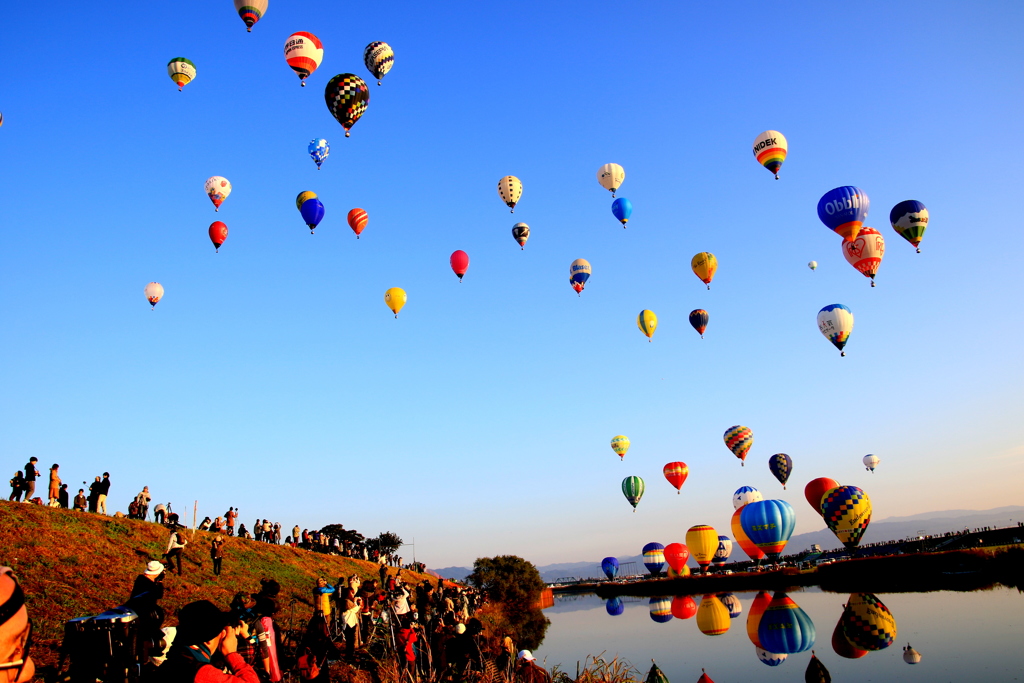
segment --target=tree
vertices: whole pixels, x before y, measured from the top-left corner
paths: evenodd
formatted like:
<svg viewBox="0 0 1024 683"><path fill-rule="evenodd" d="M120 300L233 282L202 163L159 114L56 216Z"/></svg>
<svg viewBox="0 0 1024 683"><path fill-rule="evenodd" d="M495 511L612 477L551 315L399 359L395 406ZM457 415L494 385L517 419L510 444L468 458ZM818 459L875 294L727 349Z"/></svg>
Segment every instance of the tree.
<svg viewBox="0 0 1024 683"><path fill-rule="evenodd" d="M379 534L377 538L377 546L381 553L386 554L391 554L398 550L404 543L402 538L393 532L387 531Z"/></svg>
<svg viewBox="0 0 1024 683"><path fill-rule="evenodd" d="M322 528L320 531L328 536L333 536L338 537L340 542L351 544L359 543L363 542L364 538L362 534L355 530L346 530L342 524L329 524Z"/></svg>
<svg viewBox="0 0 1024 683"><path fill-rule="evenodd" d="M481 590L494 605L498 607L512 633L513 640L526 649L536 649L543 640L549 622L538 606L541 593L546 586L535 566L529 562L517 556L499 556L492 558L479 558L475 561L473 573L468 577L468 581Z"/></svg>

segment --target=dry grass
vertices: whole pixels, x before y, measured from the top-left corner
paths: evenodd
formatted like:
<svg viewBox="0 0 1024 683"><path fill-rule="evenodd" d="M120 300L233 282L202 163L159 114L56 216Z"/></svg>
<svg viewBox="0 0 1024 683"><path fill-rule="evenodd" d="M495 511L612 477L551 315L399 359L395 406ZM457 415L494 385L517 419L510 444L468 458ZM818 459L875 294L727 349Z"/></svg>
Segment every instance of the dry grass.
<svg viewBox="0 0 1024 683"><path fill-rule="evenodd" d="M605 661L603 652L596 656L588 655L583 662L581 667L578 662L575 679L570 673L563 670L557 664L551 671L553 683L637 683L644 680L645 675L628 662L617 657Z"/></svg>

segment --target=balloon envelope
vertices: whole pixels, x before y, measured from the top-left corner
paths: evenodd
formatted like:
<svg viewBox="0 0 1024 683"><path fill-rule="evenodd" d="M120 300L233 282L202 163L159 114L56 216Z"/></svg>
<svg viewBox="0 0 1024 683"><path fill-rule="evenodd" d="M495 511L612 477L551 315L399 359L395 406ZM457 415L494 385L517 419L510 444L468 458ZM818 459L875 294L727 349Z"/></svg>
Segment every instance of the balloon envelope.
<svg viewBox="0 0 1024 683"><path fill-rule="evenodd" d="M923 203L915 200L906 200L895 205L890 213L890 222L895 231L915 247L919 247L929 222L929 212Z"/></svg>
<svg viewBox="0 0 1024 683"><path fill-rule="evenodd" d="M788 658L787 654L772 653L760 647L756 647L756 653L759 661L769 666L777 666L784 662Z"/></svg>
<svg viewBox="0 0 1024 683"><path fill-rule="evenodd" d="M334 76L325 87L325 102L331 114L344 128L346 137L350 137L350 130L361 117L367 109L369 100L369 90L367 84L359 77L350 73L345 73Z"/></svg>
<svg viewBox="0 0 1024 683"><path fill-rule="evenodd" d="M697 611L697 603L692 597L688 596L677 596L673 598L671 606L671 611L674 617L680 619L688 619L693 617Z"/></svg>
<svg viewBox="0 0 1024 683"><path fill-rule="evenodd" d="M831 683L831 676L825 666L816 656L812 651L812 656L805 671L804 683Z"/></svg>
<svg viewBox="0 0 1024 683"><path fill-rule="evenodd" d="M816 269L818 265L817 262L812 260L808 264L808 266L812 271Z"/></svg>
<svg viewBox="0 0 1024 683"><path fill-rule="evenodd" d="M219 247L226 241L228 234L228 227L223 222L215 221L209 226L208 233L211 240L217 251L219 251Z"/></svg>
<svg viewBox="0 0 1024 683"><path fill-rule="evenodd" d="M625 177L625 171L619 164L609 163L600 167L597 173L597 178L602 187L612 192L613 197L615 197L615 192L621 185Z"/></svg>
<svg viewBox="0 0 1024 683"><path fill-rule="evenodd" d="M624 611L624 604L620 597L616 596L606 601L606 611L609 615L614 616L621 615Z"/></svg>
<svg viewBox="0 0 1024 683"><path fill-rule="evenodd" d="M366 211L360 208L354 208L349 211L347 215L347 221L350 227L356 235L358 239L368 223L368 215Z"/></svg>
<svg viewBox="0 0 1024 683"><path fill-rule="evenodd" d="M586 283L591 275L591 266L589 262L581 258L573 261L570 266L570 277L569 281L572 288L579 294L584 288Z"/></svg>
<svg viewBox="0 0 1024 683"><path fill-rule="evenodd" d="M384 298L385 302L389 309L394 313L397 319L399 312L407 302L407 295L404 289L395 287L386 290Z"/></svg>
<svg viewBox="0 0 1024 683"><path fill-rule="evenodd" d="M232 191L231 183L226 178L218 176L214 176L207 179L204 185L204 189L206 193L215 207L215 210L219 211L219 207Z"/></svg>
<svg viewBox="0 0 1024 683"><path fill-rule="evenodd" d="M296 198L296 208L301 210L302 204L306 201L310 199L317 198L317 193L310 191L303 191L298 194Z"/></svg>
<svg viewBox="0 0 1024 683"><path fill-rule="evenodd" d="M622 223L624 227L631 216L633 209L631 202L625 198L618 198L613 201L611 208L614 217Z"/></svg>
<svg viewBox="0 0 1024 683"><path fill-rule="evenodd" d="M781 500L765 500L747 504L741 510L741 525L749 540L766 554L776 556L782 553L795 527L795 512L788 502Z"/></svg>
<svg viewBox="0 0 1024 683"><path fill-rule="evenodd" d="M844 544L848 548L856 547L870 522L872 509L871 502L866 493L857 487L851 486L840 486L827 492L821 500L821 513L827 525Z"/></svg>
<svg viewBox="0 0 1024 683"><path fill-rule="evenodd" d="M914 665L920 663L922 658L921 654L917 651L909 644L903 649L903 659L907 664Z"/></svg>
<svg viewBox="0 0 1024 683"><path fill-rule="evenodd" d="M814 625L809 616L784 592L777 592L762 617L758 627L758 636L763 648L771 652L783 654L793 654L806 651L813 647L816 636Z"/></svg>
<svg viewBox="0 0 1024 683"><path fill-rule="evenodd" d="M785 485L792 472L792 459L787 454L779 453L772 456L769 461L769 468L771 472L783 485L785 490Z"/></svg>
<svg viewBox="0 0 1024 683"><path fill-rule="evenodd" d="M852 311L846 306L842 304L831 304L821 309L817 316L817 323L820 331L835 347L841 351L841 355L845 356L844 348L852 331L854 322Z"/></svg>
<svg viewBox="0 0 1024 683"><path fill-rule="evenodd" d="M685 482L689 473L688 466L683 462L677 461L668 463L663 468L663 473L668 482L679 491Z"/></svg>
<svg viewBox="0 0 1024 683"><path fill-rule="evenodd" d="M730 619L738 618L742 613L742 604L735 594L726 592L727 593L719 593L717 596L721 602L725 605L729 612Z"/></svg>
<svg viewBox="0 0 1024 683"><path fill-rule="evenodd" d="M745 504L765 499L758 489L750 486L742 486L734 492L732 499L734 510L738 510Z"/></svg>
<svg viewBox="0 0 1024 683"><path fill-rule="evenodd" d="M755 597L750 607L747 618L746 625L747 634L750 640L756 647L760 648L761 644L758 635L758 627L764 612L770 604L772 598L771 594L766 591L761 591Z"/></svg>
<svg viewBox="0 0 1024 683"><path fill-rule="evenodd" d="M897 635L897 628L895 620L889 609L873 593L852 593L841 619L845 636L855 647L870 651L877 651L889 647L894 641Z"/></svg>
<svg viewBox="0 0 1024 683"><path fill-rule="evenodd" d="M821 500L825 493L840 486L838 482L830 478L822 477L810 481L805 487L805 497L808 502L820 516L821 514Z"/></svg>
<svg viewBox="0 0 1024 683"><path fill-rule="evenodd" d="M450 265L453 271L458 277L460 282L468 269L470 261L468 254L461 250L455 250L450 257Z"/></svg>
<svg viewBox="0 0 1024 683"><path fill-rule="evenodd" d="M852 644L846 636L843 627L843 618L841 617L837 622L831 638L831 642L833 650L839 656L849 659L857 659L867 655L869 651L858 648Z"/></svg>
<svg viewBox="0 0 1024 683"><path fill-rule="evenodd" d="M718 535L715 529L708 525L696 525L688 529L685 538L686 544L692 556L704 572L712 561L718 546Z"/></svg>
<svg viewBox="0 0 1024 683"><path fill-rule="evenodd" d="M634 476L630 476L623 479L621 487L623 493L634 509L634 510L642 497L645 489L644 481L640 477Z"/></svg>
<svg viewBox="0 0 1024 683"><path fill-rule="evenodd" d="M180 92L184 86L196 78L196 68L193 62L186 58L182 57L175 57L168 62L167 66L168 74L172 80L178 85Z"/></svg>
<svg viewBox="0 0 1024 683"><path fill-rule="evenodd" d="M868 470L873 472L880 462L880 458L872 454L867 454L862 460L863 463Z"/></svg>
<svg viewBox="0 0 1024 683"><path fill-rule="evenodd" d="M843 186L829 191L822 196L818 203L817 211L819 219L830 229L842 236L844 240L849 241L854 239L867 217L870 205L869 198L863 190L853 186Z"/></svg>
<svg viewBox="0 0 1024 683"><path fill-rule="evenodd" d="M700 335L702 338L709 321L709 317L707 311L703 309L694 309L689 315L689 321L691 325Z"/></svg>
<svg viewBox="0 0 1024 683"><path fill-rule="evenodd" d="M602 560L601 565L602 570L610 581L617 577L619 569L619 563L616 557L607 557Z"/></svg>
<svg viewBox="0 0 1024 683"><path fill-rule="evenodd" d="M650 339L652 337L656 330L658 322L657 317L654 313L655 312L645 309L637 315L637 325L641 332Z"/></svg>
<svg viewBox="0 0 1024 683"><path fill-rule="evenodd" d="M865 276L870 278L874 287L874 279L883 258L885 249L884 237L874 228L862 227L852 241L846 241L842 242L843 255L850 264Z"/></svg>
<svg viewBox="0 0 1024 683"><path fill-rule="evenodd" d="M378 41L369 43L364 50L364 63L367 68L378 81L379 86L383 77L390 71L394 63L394 53L391 47L386 42Z"/></svg>
<svg viewBox="0 0 1024 683"><path fill-rule="evenodd" d="M685 544L675 542L665 546L663 556L668 565L677 573L681 572L686 565L690 555L689 550Z"/></svg>
<svg viewBox="0 0 1024 683"><path fill-rule="evenodd" d="M728 536L719 534L718 539L719 543L713 559L714 564L717 566L724 566L731 554L733 546L733 542Z"/></svg>
<svg viewBox="0 0 1024 683"><path fill-rule="evenodd" d="M665 546L656 542L650 542L644 546L642 552L645 566L652 575L656 576L664 572L667 566L665 555Z"/></svg>
<svg viewBox="0 0 1024 683"><path fill-rule="evenodd" d="M624 435L617 435L611 439L611 447L614 452L620 456L622 460L630 447L630 439Z"/></svg>
<svg viewBox="0 0 1024 683"><path fill-rule="evenodd" d="M712 253L706 252L698 252L691 260L691 268L696 276L710 288L710 285L717 269L717 259Z"/></svg>
<svg viewBox="0 0 1024 683"><path fill-rule="evenodd" d="M323 58L323 46L319 38L310 32L300 31L289 36L284 45L284 55L287 63L300 79L301 85L305 85L305 79L317 69Z"/></svg>
<svg viewBox="0 0 1024 683"><path fill-rule="evenodd" d="M649 601L649 607L651 619L657 623L665 623L673 619L671 611L671 599L667 597L652 597Z"/></svg>
<svg viewBox="0 0 1024 683"><path fill-rule="evenodd" d="M521 197L523 189L522 184L518 178L510 175L500 179L498 183L498 193L502 200L511 210L514 214L514 209Z"/></svg>
<svg viewBox="0 0 1024 683"><path fill-rule="evenodd" d="M311 235L322 220L325 214L325 207L318 198L308 199L308 200L301 205L300 212L303 220L311 230Z"/></svg>
<svg viewBox="0 0 1024 683"><path fill-rule="evenodd" d="M157 303L161 300L164 294L164 289L160 283L154 282L150 282L144 289L144 295L154 309Z"/></svg>
<svg viewBox="0 0 1024 683"><path fill-rule="evenodd" d="M330 148L327 140L323 138L318 138L311 141L308 146L308 152L313 160L316 164L319 170L323 162L329 155Z"/></svg>
<svg viewBox="0 0 1024 683"><path fill-rule="evenodd" d="M512 234L514 238L521 247L522 250L530 235L530 229L528 225L524 223L516 223L512 229Z"/></svg>
<svg viewBox="0 0 1024 683"><path fill-rule="evenodd" d="M778 173L787 155L788 149L788 143L784 135L777 131L767 130L757 136L753 144L753 153L758 162L778 179Z"/></svg>
<svg viewBox="0 0 1024 683"><path fill-rule="evenodd" d="M268 4L268 0L234 0L234 6L236 11L247 27L247 32L250 32L253 25L258 22L267 9Z"/></svg>
<svg viewBox="0 0 1024 683"><path fill-rule="evenodd" d="M731 528L735 541L749 558L755 561L763 559L766 554L752 542L747 536L741 525L741 519L743 507L735 510L731 519Z"/></svg>
<svg viewBox="0 0 1024 683"><path fill-rule="evenodd" d="M724 441L726 445L741 462L744 461L753 442L753 436L752 431L747 427L740 425L736 425L727 429L723 436Z"/></svg>
<svg viewBox="0 0 1024 683"><path fill-rule="evenodd" d="M704 634L710 636L724 635L729 629L731 625L728 608L714 595L706 594L702 598L697 610L696 620L699 630Z"/></svg>

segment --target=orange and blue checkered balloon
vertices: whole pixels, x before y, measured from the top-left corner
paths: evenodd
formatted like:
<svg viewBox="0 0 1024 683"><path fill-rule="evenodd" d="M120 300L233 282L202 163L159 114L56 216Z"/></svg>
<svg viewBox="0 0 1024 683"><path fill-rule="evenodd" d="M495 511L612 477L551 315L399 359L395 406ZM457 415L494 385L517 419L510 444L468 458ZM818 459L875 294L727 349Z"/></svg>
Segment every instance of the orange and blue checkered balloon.
<svg viewBox="0 0 1024 683"><path fill-rule="evenodd" d="M753 436L752 431L747 427L740 425L735 425L726 430L723 437L726 445L741 462L744 461L753 442Z"/></svg>
<svg viewBox="0 0 1024 683"><path fill-rule="evenodd" d="M772 474L783 484L784 490L788 479L792 472L792 461L791 457L783 453L779 453L772 456L769 461L769 467Z"/></svg>

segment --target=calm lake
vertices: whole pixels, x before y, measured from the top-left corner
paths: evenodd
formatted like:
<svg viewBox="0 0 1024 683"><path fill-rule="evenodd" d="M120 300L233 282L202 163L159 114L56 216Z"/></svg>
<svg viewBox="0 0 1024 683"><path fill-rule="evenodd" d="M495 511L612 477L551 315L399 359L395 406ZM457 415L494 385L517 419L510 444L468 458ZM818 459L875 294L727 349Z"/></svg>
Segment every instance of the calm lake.
<svg viewBox="0 0 1024 683"><path fill-rule="evenodd" d="M1001 587L986 591L876 594L895 619L898 634L891 646L856 659L845 659L834 652L831 639L849 595L809 589L787 593L812 620L816 634L814 651L836 681L1004 682L1024 680L1024 595L1016 589ZM674 618L662 624L653 620L648 598L624 598L624 611L615 617L608 614L605 601L594 595L556 597L556 605L544 611L551 623L542 646L534 653L548 670L557 664L575 677L577 662L590 655L624 659L646 675L653 658L672 683L696 682L703 667L716 683L747 681L802 681L812 652L793 654L776 667L761 663L745 627L755 593L736 593L743 612L729 621L730 630L719 636L706 636L699 630L695 618ZM921 662L912 666L903 661L903 648L908 642L921 654Z"/></svg>

